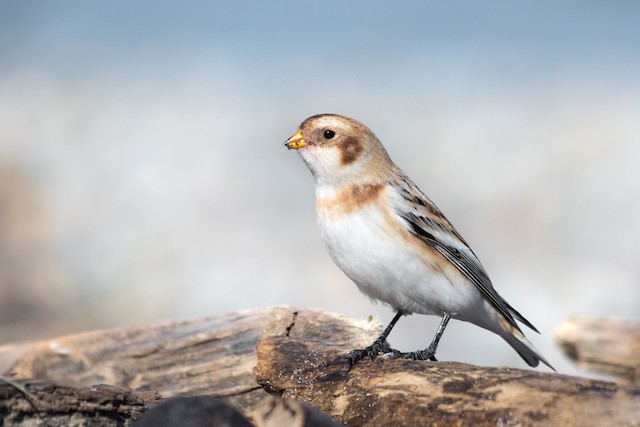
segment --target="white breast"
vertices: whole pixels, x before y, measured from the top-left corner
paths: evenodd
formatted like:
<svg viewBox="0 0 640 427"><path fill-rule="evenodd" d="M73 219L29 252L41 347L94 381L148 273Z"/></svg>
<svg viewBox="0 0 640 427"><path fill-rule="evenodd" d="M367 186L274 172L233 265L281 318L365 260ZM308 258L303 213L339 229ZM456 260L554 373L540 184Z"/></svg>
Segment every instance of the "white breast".
<svg viewBox="0 0 640 427"><path fill-rule="evenodd" d="M338 215L325 209L318 208L317 212L320 231L329 255L344 273L353 280L362 292L372 298L409 313L434 314L442 314L444 311L455 314L476 303L479 296L472 285L454 286L448 278L435 266L423 261L425 255L420 253L422 248L418 245L409 245L398 229L405 226L401 219L387 211L377 202L368 204L358 210ZM316 196L321 198L332 195L321 189Z"/></svg>

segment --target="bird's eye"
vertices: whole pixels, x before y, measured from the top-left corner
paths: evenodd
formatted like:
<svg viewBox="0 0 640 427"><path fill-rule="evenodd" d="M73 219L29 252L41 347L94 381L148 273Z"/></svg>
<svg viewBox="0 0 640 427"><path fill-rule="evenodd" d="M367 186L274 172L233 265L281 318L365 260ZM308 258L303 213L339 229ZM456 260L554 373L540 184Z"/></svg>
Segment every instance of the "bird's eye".
<svg viewBox="0 0 640 427"><path fill-rule="evenodd" d="M335 136L335 132L331 130L325 130L323 134L324 138L327 139L331 139Z"/></svg>

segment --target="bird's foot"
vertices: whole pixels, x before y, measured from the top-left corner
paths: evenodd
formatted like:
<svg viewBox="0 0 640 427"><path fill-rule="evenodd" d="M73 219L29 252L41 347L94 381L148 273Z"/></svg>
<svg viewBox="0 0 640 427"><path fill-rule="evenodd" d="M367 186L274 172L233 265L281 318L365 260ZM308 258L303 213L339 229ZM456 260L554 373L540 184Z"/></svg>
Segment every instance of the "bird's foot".
<svg viewBox="0 0 640 427"><path fill-rule="evenodd" d="M401 352L396 350L392 350L389 357L393 359L402 359L421 360L425 360L438 361L435 357L435 353L428 348L427 349L410 352Z"/></svg>
<svg viewBox="0 0 640 427"><path fill-rule="evenodd" d="M399 351L393 349L387 344L385 340L376 340L373 344L363 349L352 350L347 353L347 357L351 365L353 365L360 360L366 358L373 359L380 354L385 354L389 353L392 354Z"/></svg>

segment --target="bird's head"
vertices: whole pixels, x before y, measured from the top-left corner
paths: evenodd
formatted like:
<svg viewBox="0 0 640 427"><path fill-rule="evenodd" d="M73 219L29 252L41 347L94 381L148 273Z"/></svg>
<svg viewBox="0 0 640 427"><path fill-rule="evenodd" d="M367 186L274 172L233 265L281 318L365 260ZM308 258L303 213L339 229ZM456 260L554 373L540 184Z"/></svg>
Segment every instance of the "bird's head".
<svg viewBox="0 0 640 427"><path fill-rule="evenodd" d="M302 122L298 131L284 143L287 148L297 150L310 170L317 184L341 185L347 183L368 183L378 180L394 166L382 145L373 133L361 123L351 118L333 114L322 114L310 117Z"/></svg>

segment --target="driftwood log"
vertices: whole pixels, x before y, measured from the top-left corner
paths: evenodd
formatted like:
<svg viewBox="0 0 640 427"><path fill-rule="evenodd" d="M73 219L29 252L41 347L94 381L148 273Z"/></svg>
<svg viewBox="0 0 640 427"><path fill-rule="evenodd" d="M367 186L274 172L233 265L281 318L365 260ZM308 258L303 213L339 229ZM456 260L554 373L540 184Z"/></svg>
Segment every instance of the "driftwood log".
<svg viewBox="0 0 640 427"><path fill-rule="evenodd" d="M139 417L149 406L157 401L159 397L156 391L140 392L136 393L124 388L104 385L89 387L72 387L37 381L16 381L10 380L9 384L0 380L0 421L2 426L20 425L39 426L65 426L76 425L107 426L124 425L132 419Z"/></svg>
<svg viewBox="0 0 640 427"><path fill-rule="evenodd" d="M640 389L609 382L597 381L529 370L479 367L461 363L377 359L350 366L344 356L346 350L367 345L379 334L381 324L372 320L356 321L343 316L315 310L297 310L290 307L277 307L190 320L167 322L144 327L91 332L34 343L0 346L0 373L18 384L0 384L0 415L5 425L130 425L140 414L175 396L211 396L223 398L241 411L257 426L311 425L311 419L318 414L316 425L329 425L333 422L310 408L315 408L348 425L503 425L560 426L613 425L640 426ZM63 392L74 399L56 399L54 394ZM101 424L96 423L97 415L101 416Z"/></svg>
<svg viewBox="0 0 640 427"><path fill-rule="evenodd" d="M555 332L556 342L566 355L582 368L586 370L616 377L622 382L636 386L640 386L640 322L629 320L589 317L572 317L557 328Z"/></svg>

